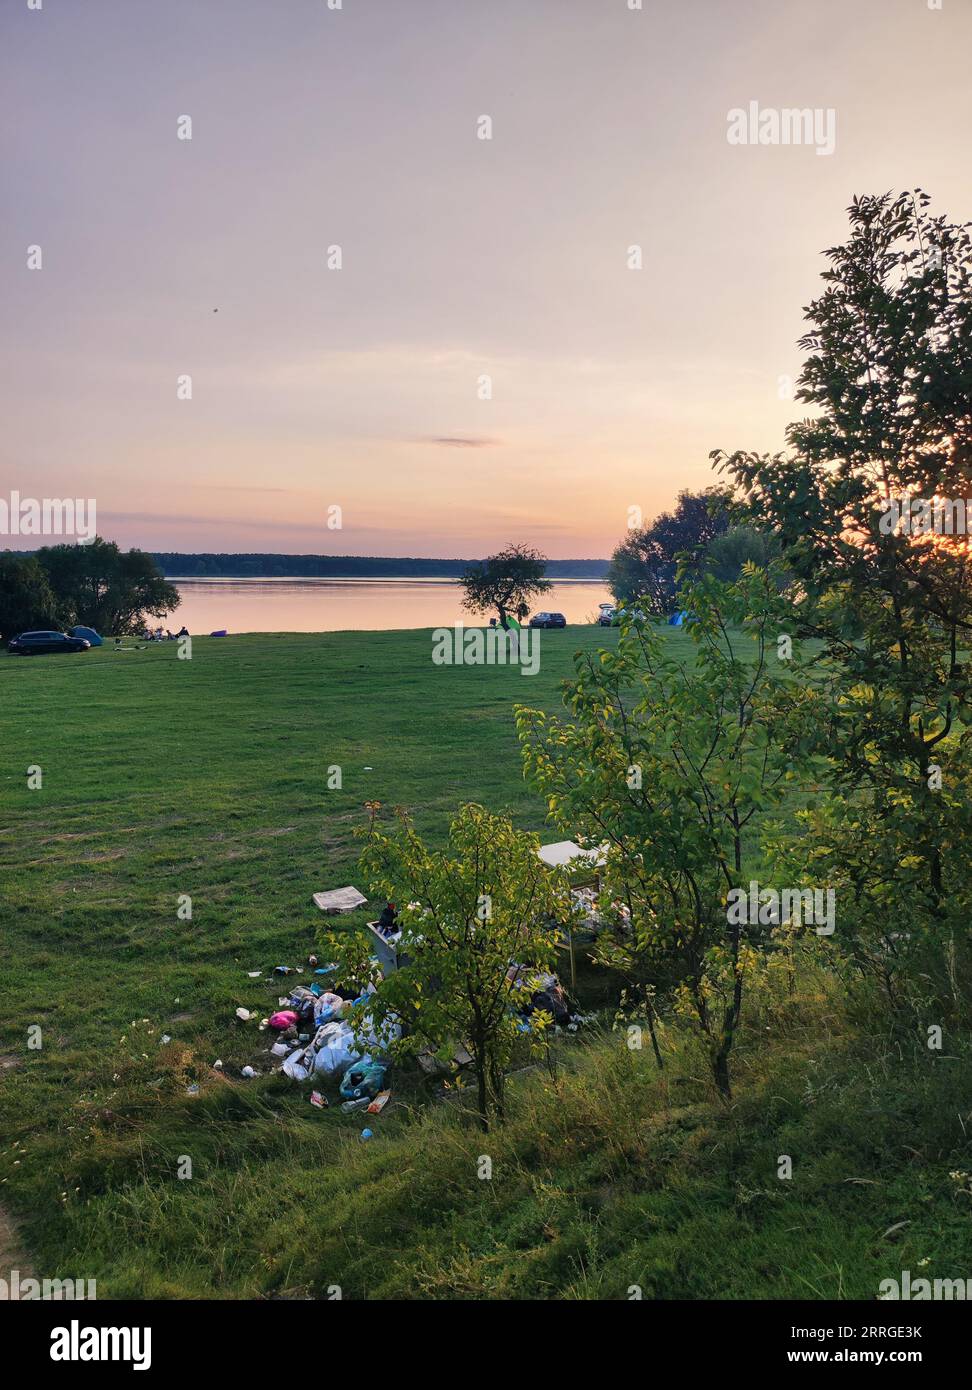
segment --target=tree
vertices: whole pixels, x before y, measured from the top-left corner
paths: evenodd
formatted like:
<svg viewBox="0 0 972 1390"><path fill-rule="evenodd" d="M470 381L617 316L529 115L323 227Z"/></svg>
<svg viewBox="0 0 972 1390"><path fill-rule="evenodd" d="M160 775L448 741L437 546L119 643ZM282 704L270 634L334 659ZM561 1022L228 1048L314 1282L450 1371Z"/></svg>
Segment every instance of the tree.
<svg viewBox="0 0 972 1390"><path fill-rule="evenodd" d="M827 251L826 290L805 310L810 329L800 342L807 354L797 396L818 413L788 428L788 454L713 453L715 464L730 475L749 517L776 535L794 579L791 630L821 640L820 679L829 682L830 784L842 806L822 817L834 856L852 868L862 901L891 869L911 884L908 933L937 940L953 998L958 995L959 941L953 909L967 891L966 857L948 852L964 814L952 802L970 792L961 758L972 710L968 655L972 608L968 502L972 492L972 227L929 215L927 194L916 192L855 198L849 210L850 234L846 243ZM881 835L883 852L875 857L859 832L861 824ZM919 526L905 525L906 498L918 505Z"/></svg>
<svg viewBox="0 0 972 1390"><path fill-rule="evenodd" d="M726 582L733 582L739 578L746 563L750 562L761 568L766 568L779 553L779 543L771 533L759 531L744 525L732 525L730 529L712 538L705 547L700 562L717 578Z"/></svg>
<svg viewBox="0 0 972 1390"><path fill-rule="evenodd" d="M533 598L551 589L550 581L545 579L546 556L529 547L511 544L506 549L486 559L478 566L469 568L459 580L464 592L463 607L474 613L484 614L496 609L503 630L509 629L511 616L521 620L528 615Z"/></svg>
<svg viewBox="0 0 972 1390"><path fill-rule="evenodd" d="M45 571L34 557L20 557L7 552L0 555L0 638L7 641L21 632L35 628L50 628L58 622L58 605Z"/></svg>
<svg viewBox="0 0 972 1390"><path fill-rule="evenodd" d="M749 564L735 586L722 584L710 575L697 576L685 590L696 620L689 629L698 650L694 664L670 655L662 631L641 617L624 624L616 650L576 656L576 675L565 695L571 721L521 707L517 713L527 777L545 797L552 820L582 843L607 845L601 897L618 901L626 911L614 941L602 937L599 957L641 984L651 1020L651 992L658 981L672 983L677 1011L691 1020L706 1045L715 1084L726 1099L731 1095L729 1058L739 1026L747 982L759 973L776 947L775 923L735 921L727 908L732 891L746 887L759 849L760 818L795 781L810 750L800 713L806 688L777 657L777 638L783 605L774 575Z"/></svg>
<svg viewBox="0 0 972 1390"><path fill-rule="evenodd" d="M346 932L328 934L322 942L330 957L355 979L378 984L368 1009L374 1026L396 1021L404 1025L402 1037L392 1050L412 1054L430 1047L446 1061L459 1043L469 1051L476 1080L478 1113L484 1130L504 1114L504 1073L517 1043L539 1046L550 1015L532 1013L527 1033L518 1010L531 993L529 978L512 978L512 964L549 968L555 955L555 923L565 921L571 902L561 879L538 858L539 838L516 831L510 821L472 804L461 807L450 827L448 851L430 851L420 840L406 811L398 810L396 831L382 831L375 802L360 865L375 890L396 903L408 903L398 913L402 933L396 949L410 961L382 980L362 937Z"/></svg>
<svg viewBox="0 0 972 1390"><path fill-rule="evenodd" d="M712 540L728 530L728 515L722 495L716 488L697 493L680 491L674 512L662 512L650 526L632 532L614 551L607 574L608 587L619 604L636 603L641 610L659 615L669 612L675 599L676 574L680 556L692 554L698 556Z"/></svg>
<svg viewBox="0 0 972 1390"><path fill-rule="evenodd" d="M152 557L136 548L122 553L116 544L97 537L89 544L46 547L37 552L37 561L43 567L67 622L87 625L104 634L121 635L137 633L144 627L146 617L161 618L176 608L180 601L178 590L164 579Z"/></svg>

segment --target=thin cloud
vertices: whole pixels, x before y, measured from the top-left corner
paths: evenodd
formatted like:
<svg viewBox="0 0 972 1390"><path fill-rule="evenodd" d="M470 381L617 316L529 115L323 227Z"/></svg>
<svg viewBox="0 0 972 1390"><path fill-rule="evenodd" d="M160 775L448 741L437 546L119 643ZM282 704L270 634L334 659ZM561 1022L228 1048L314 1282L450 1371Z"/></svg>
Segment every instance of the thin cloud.
<svg viewBox="0 0 972 1390"><path fill-rule="evenodd" d="M479 448L490 447L499 445L500 441L489 437L473 436L430 436L423 441L440 447L455 448Z"/></svg>

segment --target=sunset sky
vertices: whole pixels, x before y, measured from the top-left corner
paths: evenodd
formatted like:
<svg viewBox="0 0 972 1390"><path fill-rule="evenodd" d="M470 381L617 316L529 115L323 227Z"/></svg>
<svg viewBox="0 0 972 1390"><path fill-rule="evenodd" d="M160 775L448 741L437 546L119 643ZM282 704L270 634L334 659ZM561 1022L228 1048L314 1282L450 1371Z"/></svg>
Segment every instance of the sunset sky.
<svg viewBox="0 0 972 1390"><path fill-rule="evenodd" d="M713 447L775 449L802 408L781 397L780 377L798 375L801 307L818 292L822 249L843 238L851 195L922 185L954 220L972 219L972 0L812 0L646 0L640 12L623 0L342 0L147 0L5 0L0 11L0 102L3 170L0 217L0 363L4 396L0 493L96 498L100 535L151 549L475 556L515 539L557 557L607 556L635 505L650 519L683 489L712 482L707 455ZM729 145L727 114L749 104L834 110L837 147ZM192 375L192 401L176 399L181 374ZM343 268L328 270L327 247L341 245ZM643 247L643 270L627 268L630 245ZM43 270L26 268L31 245L42 247ZM181 115L192 117L192 140L176 138ZM326 527L331 505L342 507L343 529ZM493 139L476 138L482 115L492 118ZM477 395L481 375L492 377L492 400Z"/></svg>

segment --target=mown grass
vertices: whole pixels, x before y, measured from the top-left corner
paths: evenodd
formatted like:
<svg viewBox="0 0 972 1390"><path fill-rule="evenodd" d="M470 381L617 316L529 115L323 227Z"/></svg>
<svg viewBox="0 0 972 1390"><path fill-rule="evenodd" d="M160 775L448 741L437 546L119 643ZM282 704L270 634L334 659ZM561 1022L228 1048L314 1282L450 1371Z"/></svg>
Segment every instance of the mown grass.
<svg viewBox="0 0 972 1390"><path fill-rule="evenodd" d="M237 1004L264 1012L279 990L246 972L302 962L322 921L309 899L313 889L357 881L353 833L368 798L412 806L422 833L441 840L456 804L472 798L540 830L543 809L523 782L511 714L517 700L553 708L576 646L614 642L610 630L543 634L541 673L529 679L508 668L432 667L429 632L256 636L195 642L192 662L177 661L175 644L79 657L0 660L2 951L0 1050L19 1065L0 1074L0 1199L17 1217L41 1274L98 1278L100 1296L227 1297L343 1291L345 1297L626 1297L631 1284L653 1297L873 1297L881 1279L928 1258L927 1275L962 1276L971 1255L969 1195L948 1173L968 1167L972 1077L964 1044L941 1055L874 1041L844 1016L839 990L817 966L807 967L799 996L753 1020L739 1047L737 1101L729 1112L715 1101L692 1043L670 1027L665 1073L610 1032L565 1045L555 1079L540 1068L514 1081L510 1124L485 1140L455 1102L437 1103L417 1081L396 1077L396 1100L361 1143L361 1117L312 1110L303 1091L276 1077L239 1081L244 1062L267 1071L262 1035L233 1018ZM778 1155L793 1157L793 1179L777 1178ZM26 769L41 766L43 790L28 791ZM181 894L192 896L192 922L176 916ZM43 1048L28 1050L28 1028L41 1025ZM342 767L343 788L327 790L330 766ZM481 1155L492 1158L493 1178L478 1176ZM191 1179L176 1176L184 1155L192 1161Z"/></svg>

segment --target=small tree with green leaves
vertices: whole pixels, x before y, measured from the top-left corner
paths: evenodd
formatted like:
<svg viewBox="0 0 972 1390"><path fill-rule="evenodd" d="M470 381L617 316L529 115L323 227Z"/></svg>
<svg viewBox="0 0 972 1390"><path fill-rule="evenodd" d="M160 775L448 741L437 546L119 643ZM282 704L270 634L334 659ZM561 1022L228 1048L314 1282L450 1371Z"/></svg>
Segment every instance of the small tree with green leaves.
<svg viewBox="0 0 972 1390"><path fill-rule="evenodd" d="M522 619L528 615L533 599L551 588L551 582L545 578L546 557L536 550L522 545L511 545L466 571L459 581L464 592L463 607L475 614L488 614L495 611L504 630L509 628L511 618Z"/></svg>
<svg viewBox="0 0 972 1390"><path fill-rule="evenodd" d="M579 654L565 697L571 721L522 708L517 711L527 775L546 798L550 816L561 829L587 843L607 845L603 895L626 908L624 927L600 940L600 956L642 987L647 1008L654 983L668 983L678 1012L693 1021L707 1047L717 1088L726 1099L731 1095L729 1057L738 1030L747 980L759 971L775 942L772 925L734 922L727 911L729 890L743 887L758 859L761 816L795 783L816 736L798 720L805 686L791 673L798 651L786 663L778 658L781 603L776 575L748 564L738 582L728 586L705 574L681 591L681 600L696 617L689 630L696 644L695 662L679 660L653 622L635 619L624 628L616 650Z"/></svg>
<svg viewBox="0 0 972 1390"><path fill-rule="evenodd" d="M534 1012L526 1026L519 1010L532 992L530 970L513 978L511 966L547 969L554 963L557 924L565 922L571 901L562 877L545 866L538 857L539 837L515 830L510 820L471 803L461 808L450 826L448 850L431 850L421 841L407 812L397 809L395 829L386 830L373 803L360 865L374 891L400 904L398 953L408 962L384 979L369 954L366 938L347 932L326 934L322 945L344 974L377 984L368 1009L374 1026L399 1022L404 1034L391 1048L398 1055L430 1050L447 1063L459 1044L469 1052L476 1081L478 1114L484 1131L504 1114L504 1078L516 1045L540 1047L550 1016Z"/></svg>

